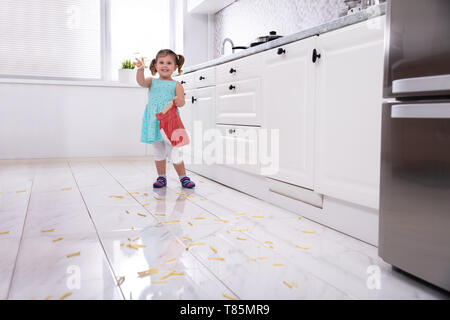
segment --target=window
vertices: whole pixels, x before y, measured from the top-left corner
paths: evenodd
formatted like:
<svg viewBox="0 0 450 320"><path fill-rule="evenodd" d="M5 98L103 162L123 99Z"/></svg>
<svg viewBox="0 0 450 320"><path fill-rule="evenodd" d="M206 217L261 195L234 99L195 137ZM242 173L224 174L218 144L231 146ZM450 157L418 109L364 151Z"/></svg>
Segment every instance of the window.
<svg viewBox="0 0 450 320"><path fill-rule="evenodd" d="M48 0L44 1L26 0L2 0L0 7L0 75L10 77L33 78L72 79L102 79L102 49L101 20L102 0Z"/></svg>
<svg viewBox="0 0 450 320"><path fill-rule="evenodd" d="M111 56L111 76L112 80L117 80L118 76L118 71L121 67L121 62L126 59L130 59L134 61L136 57L146 57L146 64L149 65L151 61L160 49L171 47L172 35L171 28L170 1L166 0L111 0L110 4Z"/></svg>
<svg viewBox="0 0 450 320"><path fill-rule="evenodd" d="M117 80L122 61L144 56L148 65L159 49L175 47L175 39L182 38L182 21L174 22L175 17L180 18L171 8L180 11L182 0L47 0L43 1L29 0L1 0L0 7L0 77L75 80ZM180 35L175 37L175 28L181 27Z"/></svg>

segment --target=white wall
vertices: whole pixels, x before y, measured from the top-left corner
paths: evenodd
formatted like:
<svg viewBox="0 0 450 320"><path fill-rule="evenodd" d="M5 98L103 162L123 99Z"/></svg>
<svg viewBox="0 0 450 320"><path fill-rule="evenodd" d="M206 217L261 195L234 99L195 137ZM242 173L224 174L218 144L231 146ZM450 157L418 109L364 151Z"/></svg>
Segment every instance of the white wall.
<svg viewBox="0 0 450 320"><path fill-rule="evenodd" d="M147 100L147 90L139 87L134 88L98 86L9 83L0 83L0 159L56 158L81 157L146 156L147 152L146 144L140 142L141 124L143 114Z"/></svg>

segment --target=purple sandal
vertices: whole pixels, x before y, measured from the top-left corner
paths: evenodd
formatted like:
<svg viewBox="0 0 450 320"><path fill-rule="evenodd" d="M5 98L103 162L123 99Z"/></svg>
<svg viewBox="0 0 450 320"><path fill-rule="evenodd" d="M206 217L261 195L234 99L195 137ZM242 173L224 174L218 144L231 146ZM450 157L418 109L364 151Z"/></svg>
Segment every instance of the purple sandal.
<svg viewBox="0 0 450 320"><path fill-rule="evenodd" d="M153 187L156 188L161 188L166 186L167 185L167 181L165 177L159 176L155 182L154 181Z"/></svg>
<svg viewBox="0 0 450 320"><path fill-rule="evenodd" d="M182 187L186 188L190 188L190 189L195 187L195 183L192 181L191 181L189 177L183 177L180 181L182 185Z"/></svg>

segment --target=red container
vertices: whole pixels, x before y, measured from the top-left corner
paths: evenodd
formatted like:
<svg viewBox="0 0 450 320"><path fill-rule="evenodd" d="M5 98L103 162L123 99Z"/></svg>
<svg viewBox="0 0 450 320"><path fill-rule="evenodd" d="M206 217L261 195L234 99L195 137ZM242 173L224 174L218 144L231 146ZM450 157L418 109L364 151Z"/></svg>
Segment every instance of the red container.
<svg viewBox="0 0 450 320"><path fill-rule="evenodd" d="M175 104L172 104L172 107L165 113L160 113L156 114L156 118L160 121L160 129L162 129L170 141L172 146L181 147L185 145L189 144L190 140L188 135L180 118L177 112L177 108Z"/></svg>

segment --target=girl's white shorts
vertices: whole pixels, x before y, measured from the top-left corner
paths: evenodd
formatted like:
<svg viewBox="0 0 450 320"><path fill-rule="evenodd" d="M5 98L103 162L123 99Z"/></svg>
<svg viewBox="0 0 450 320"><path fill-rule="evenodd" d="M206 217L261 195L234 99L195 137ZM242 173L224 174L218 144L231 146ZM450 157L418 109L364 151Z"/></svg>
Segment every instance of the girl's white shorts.
<svg viewBox="0 0 450 320"><path fill-rule="evenodd" d="M162 161L168 158L172 163L177 164L181 163L183 160L183 154L181 148L172 146L169 139L161 129L161 134L164 140L165 141L157 141L152 143L153 147L154 161Z"/></svg>

